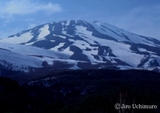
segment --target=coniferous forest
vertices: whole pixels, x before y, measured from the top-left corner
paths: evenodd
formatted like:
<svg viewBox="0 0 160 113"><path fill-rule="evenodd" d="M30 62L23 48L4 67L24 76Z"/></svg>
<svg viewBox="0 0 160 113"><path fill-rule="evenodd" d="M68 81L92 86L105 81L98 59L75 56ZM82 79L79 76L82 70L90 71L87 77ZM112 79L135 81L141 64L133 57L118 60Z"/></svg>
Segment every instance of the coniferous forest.
<svg viewBox="0 0 160 113"><path fill-rule="evenodd" d="M18 82L11 79L10 78L0 77L0 113L143 113L141 112L150 113L160 113L160 74L155 72L140 70L126 70L124 71L116 70L100 69L98 70L87 70L65 71L61 72L51 73L42 77L37 78L31 81L23 82ZM155 109L132 109L134 108L117 110L116 111L114 107L116 103L119 103L127 105L138 104L151 105L155 105L158 107Z"/></svg>

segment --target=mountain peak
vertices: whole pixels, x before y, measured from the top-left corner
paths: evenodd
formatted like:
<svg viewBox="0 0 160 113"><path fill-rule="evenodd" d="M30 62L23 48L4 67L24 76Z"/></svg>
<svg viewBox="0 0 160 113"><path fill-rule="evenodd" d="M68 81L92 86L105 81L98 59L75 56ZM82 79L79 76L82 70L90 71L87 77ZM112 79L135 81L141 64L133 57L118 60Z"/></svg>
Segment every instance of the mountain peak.
<svg viewBox="0 0 160 113"><path fill-rule="evenodd" d="M134 34L109 24L96 21L92 22L87 22L83 20L63 20L65 21L47 23L33 28L33 29L26 30L14 35L12 35L8 38L1 39L0 42L7 42L16 44L20 44L26 46L34 46L40 48L46 49L63 55L67 57L56 57L61 61L65 62L68 61L68 64L72 64L73 67L69 68L88 68L86 67L95 68L99 68L114 67L122 69L136 68L141 69L147 68L150 69L156 68L160 66L160 55L159 51L160 47L160 41L156 39L142 36ZM54 62L53 58L47 56L47 59L51 60Z"/></svg>

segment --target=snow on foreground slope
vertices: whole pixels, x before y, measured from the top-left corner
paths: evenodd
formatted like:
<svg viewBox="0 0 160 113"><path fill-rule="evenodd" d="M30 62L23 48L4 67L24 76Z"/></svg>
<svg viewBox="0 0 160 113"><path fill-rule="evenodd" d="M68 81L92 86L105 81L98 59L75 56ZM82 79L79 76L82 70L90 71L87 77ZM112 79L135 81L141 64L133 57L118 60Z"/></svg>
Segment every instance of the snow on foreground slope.
<svg viewBox="0 0 160 113"><path fill-rule="evenodd" d="M11 52L6 50L1 50L0 48L0 54L1 52L0 59L0 64L4 66L4 68L10 68L15 71L23 71L28 72L30 66L31 67L37 68L42 67L42 61L39 60L35 58L29 56L23 55L16 53Z"/></svg>
<svg viewBox="0 0 160 113"><path fill-rule="evenodd" d="M11 69L17 71L19 70L27 72L28 71L30 67L36 68L40 68L43 67L42 64L45 60L48 64L53 65L53 60L61 58L66 58L69 56L57 53L56 53L53 51L47 50L40 48L28 46L20 45L16 44L12 44L4 42L0 42L0 64L7 68L13 68Z"/></svg>

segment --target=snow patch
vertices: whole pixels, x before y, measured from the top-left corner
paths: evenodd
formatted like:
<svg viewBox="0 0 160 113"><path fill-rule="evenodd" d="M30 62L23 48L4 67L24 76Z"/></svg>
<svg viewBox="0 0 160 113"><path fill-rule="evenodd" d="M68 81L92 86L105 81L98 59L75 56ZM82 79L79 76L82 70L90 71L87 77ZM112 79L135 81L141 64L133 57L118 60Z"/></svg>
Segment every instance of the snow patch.
<svg viewBox="0 0 160 113"><path fill-rule="evenodd" d="M67 27L70 23L70 21L67 21L66 25Z"/></svg>
<svg viewBox="0 0 160 113"><path fill-rule="evenodd" d="M60 44L52 48L49 49L57 52L59 51L58 48L63 47L65 43L60 43Z"/></svg>
<svg viewBox="0 0 160 113"><path fill-rule="evenodd" d="M44 40L46 36L50 34L49 27L48 23L47 25L45 25L41 28L39 29L40 33L38 36L37 40Z"/></svg>
<svg viewBox="0 0 160 113"><path fill-rule="evenodd" d="M29 46L34 44L34 43L38 41L33 41L35 42L26 43L25 45Z"/></svg>
<svg viewBox="0 0 160 113"><path fill-rule="evenodd" d="M72 53L74 52L70 51L70 46L65 49L63 49L59 51L58 48L63 47L65 43L60 43L60 44L50 49L51 50L53 50L57 52L62 53L68 56L69 55L70 56L74 54Z"/></svg>
<svg viewBox="0 0 160 113"><path fill-rule="evenodd" d="M57 35L53 34L53 36L59 37L65 39L66 39L66 37L61 35Z"/></svg>
<svg viewBox="0 0 160 113"><path fill-rule="evenodd" d="M50 40L51 42L55 42L55 40Z"/></svg>
<svg viewBox="0 0 160 113"><path fill-rule="evenodd" d="M119 66L116 66L122 70L127 70L132 69L134 68L130 66L118 65Z"/></svg>

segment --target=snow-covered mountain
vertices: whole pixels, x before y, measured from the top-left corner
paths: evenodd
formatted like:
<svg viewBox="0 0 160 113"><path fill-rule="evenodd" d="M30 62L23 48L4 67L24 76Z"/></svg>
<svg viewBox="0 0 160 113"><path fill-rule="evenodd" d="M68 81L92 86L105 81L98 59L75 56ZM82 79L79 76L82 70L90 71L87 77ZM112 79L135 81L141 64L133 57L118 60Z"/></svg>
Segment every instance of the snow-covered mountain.
<svg viewBox="0 0 160 113"><path fill-rule="evenodd" d="M4 61L19 67L20 68L24 66L40 68L44 68L44 61L48 65L50 65L53 69L59 67L65 69L76 69L97 68L95 69L104 68L132 69L144 69L151 70L160 69L160 41L156 39L139 35L134 34L109 24L95 21L93 22L88 22L81 20L72 20L68 21L64 21L47 23L19 33L0 40L0 52L2 53L0 56L0 65L5 66Z"/></svg>

